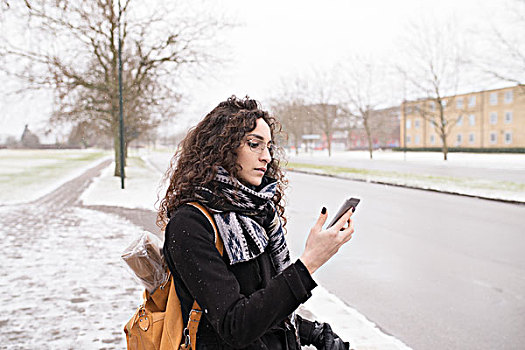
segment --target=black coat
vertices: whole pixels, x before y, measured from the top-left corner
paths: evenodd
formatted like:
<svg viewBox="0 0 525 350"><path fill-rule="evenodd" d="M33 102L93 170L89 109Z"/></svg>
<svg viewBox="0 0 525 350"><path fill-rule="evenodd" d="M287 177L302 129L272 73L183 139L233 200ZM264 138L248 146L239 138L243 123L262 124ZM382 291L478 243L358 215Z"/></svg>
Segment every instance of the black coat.
<svg viewBox="0 0 525 350"><path fill-rule="evenodd" d="M194 299L199 303L203 312L197 335L197 349L296 349L295 331L289 327L285 319L311 296L311 291L316 285L305 267L299 259L277 276L267 252L252 260L231 265L226 254L222 257L215 247L213 228L205 216L193 206L183 205L172 214L165 233L164 255L175 282L182 308L185 325Z"/></svg>

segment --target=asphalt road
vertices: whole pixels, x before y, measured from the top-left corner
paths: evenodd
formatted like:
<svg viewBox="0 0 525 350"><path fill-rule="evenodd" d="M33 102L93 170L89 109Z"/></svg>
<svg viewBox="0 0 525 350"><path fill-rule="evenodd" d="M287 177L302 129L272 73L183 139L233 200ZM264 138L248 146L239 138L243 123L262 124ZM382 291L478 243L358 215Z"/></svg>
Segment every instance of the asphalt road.
<svg viewBox="0 0 525 350"><path fill-rule="evenodd" d="M451 195L302 174L291 173L288 212L288 238L293 254L300 255L307 233L324 204L332 215L347 196L356 196L362 199L354 217L356 228L354 238L326 265L316 272L314 279L382 328L415 349L523 349L525 336L525 206L515 205Z"/></svg>

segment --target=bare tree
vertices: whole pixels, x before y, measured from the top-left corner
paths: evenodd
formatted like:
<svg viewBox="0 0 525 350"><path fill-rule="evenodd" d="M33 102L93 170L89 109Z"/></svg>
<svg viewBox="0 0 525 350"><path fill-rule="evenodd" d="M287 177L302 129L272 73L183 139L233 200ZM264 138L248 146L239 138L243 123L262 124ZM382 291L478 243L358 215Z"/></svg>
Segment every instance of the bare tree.
<svg viewBox="0 0 525 350"><path fill-rule="evenodd" d="M210 64L220 62L207 43L213 43L219 30L230 25L222 19L202 13L192 15L191 8L178 8L170 2L164 2L161 9L153 4L132 0L122 0L122 7L118 0L70 1L49 0L14 2L4 0L5 15L25 19L26 27L32 38L30 45L22 42L18 36L15 40L4 34L0 54L7 62L8 73L25 81L27 89L51 88L55 93L55 111L52 120L56 122L71 121L78 123L96 123L98 127L112 135L115 146L115 175L120 176L120 160L118 142L119 97L118 92L118 57L119 35L122 39L124 109L126 113L126 145L142 132L157 126L161 119L173 116L180 98L179 94L182 76L189 68L194 75Z"/></svg>
<svg viewBox="0 0 525 350"><path fill-rule="evenodd" d="M344 63L342 70L345 80L342 86L341 90L351 113L363 127L366 135L368 145L369 157L373 159L373 144L374 134L380 131L376 128L382 128L382 125L373 119L377 119L382 115L374 112L381 105L385 105L386 101L385 92L385 69L382 67L371 58L367 58L356 56Z"/></svg>
<svg viewBox="0 0 525 350"><path fill-rule="evenodd" d="M391 147L399 139L400 133L400 109L398 105L394 107L382 108L372 111L372 116L370 120L370 125L374 142L376 144L380 147Z"/></svg>
<svg viewBox="0 0 525 350"><path fill-rule="evenodd" d="M304 135L308 116L308 110L303 102L298 98L290 100L274 100L271 105L271 109L278 117L287 136L291 137L295 150L297 156L302 143L302 136Z"/></svg>
<svg viewBox="0 0 525 350"><path fill-rule="evenodd" d="M342 110L338 102L339 97L338 92L339 86L339 77L336 73L335 68L330 71L313 71L311 77L304 78L303 83L304 89L303 96L308 108L307 113L317 125L324 135L327 143L328 155L331 156L332 152L332 138L334 133L338 128L338 122L347 116Z"/></svg>
<svg viewBox="0 0 525 350"><path fill-rule="evenodd" d="M277 90L276 96L270 100L271 111L277 116L283 128L288 145L292 141L296 154L298 154L303 141L302 138L305 133L309 119L308 110L305 105L304 98L304 94L305 88L303 80L295 78L296 79L282 79L280 87Z"/></svg>
<svg viewBox="0 0 525 350"><path fill-rule="evenodd" d="M506 8L506 23L512 23L511 29L499 28L494 25L492 31L488 36L488 44L484 47L483 52L485 57L477 62L482 71L499 80L517 84L522 86L521 92L525 93L525 36L522 34L525 33L525 0L516 0L511 3L510 7Z"/></svg>
<svg viewBox="0 0 525 350"><path fill-rule="evenodd" d="M457 96L439 96L433 99L434 98L413 102L408 107L404 107L406 116L407 109L411 109L414 115L420 116L424 120L430 123L430 124L440 137L443 143L442 149L444 156L444 160L447 160L448 148L447 138L451 135L453 128L466 116L463 101L459 101L462 102L461 107L458 107L458 100Z"/></svg>
<svg viewBox="0 0 525 350"><path fill-rule="evenodd" d="M419 115L432 125L442 141L442 149L444 160L447 160L448 150L447 138L460 117L452 113L447 113L447 109L454 105L454 98L444 98L448 95L455 96L461 79L461 74L467 63L465 45L462 41L462 36L456 25L451 22L441 25L431 21L422 22L412 25L412 35L406 38L404 65L399 65L398 68L405 80L411 85L416 95L423 96L429 103L419 105Z"/></svg>

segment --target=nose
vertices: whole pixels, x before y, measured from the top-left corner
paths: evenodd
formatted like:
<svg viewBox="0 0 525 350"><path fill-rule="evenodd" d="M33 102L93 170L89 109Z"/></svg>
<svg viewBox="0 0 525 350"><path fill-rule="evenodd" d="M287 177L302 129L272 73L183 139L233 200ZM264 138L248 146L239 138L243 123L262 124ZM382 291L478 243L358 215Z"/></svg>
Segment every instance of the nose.
<svg viewBox="0 0 525 350"><path fill-rule="evenodd" d="M271 161L272 157L270 153L270 151L268 147L265 147L263 151L259 154L259 160L263 161L267 164Z"/></svg>

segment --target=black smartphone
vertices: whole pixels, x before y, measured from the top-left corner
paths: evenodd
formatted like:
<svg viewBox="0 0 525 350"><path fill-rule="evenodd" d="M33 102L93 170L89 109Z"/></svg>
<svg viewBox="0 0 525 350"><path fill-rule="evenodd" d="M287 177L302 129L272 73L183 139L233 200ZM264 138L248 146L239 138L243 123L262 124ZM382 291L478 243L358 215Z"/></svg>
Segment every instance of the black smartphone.
<svg viewBox="0 0 525 350"><path fill-rule="evenodd" d="M354 213L357 206L360 201L360 199L356 198L350 198L345 201L333 219L326 228L329 228L335 224L350 208L353 208Z"/></svg>

